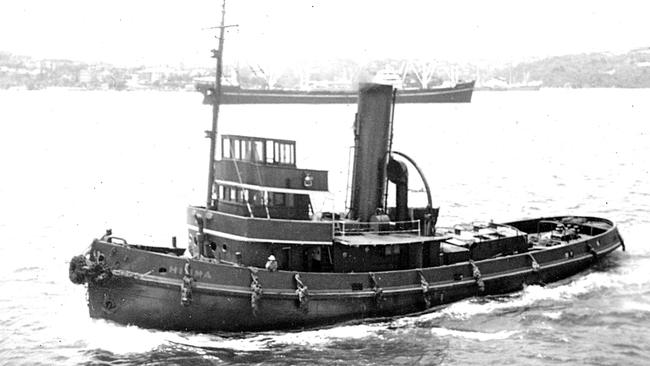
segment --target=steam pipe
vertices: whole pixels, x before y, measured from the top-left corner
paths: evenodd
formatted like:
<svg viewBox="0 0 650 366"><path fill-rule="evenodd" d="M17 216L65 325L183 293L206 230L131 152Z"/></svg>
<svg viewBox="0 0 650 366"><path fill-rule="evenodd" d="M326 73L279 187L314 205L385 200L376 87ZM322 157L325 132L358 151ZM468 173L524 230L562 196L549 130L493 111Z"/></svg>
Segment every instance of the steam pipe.
<svg viewBox="0 0 650 366"><path fill-rule="evenodd" d="M396 189L396 217L397 221L407 221L409 216L408 211L408 168L404 162L393 159L391 156L387 165L387 177L391 182L395 183Z"/></svg>
<svg viewBox="0 0 650 366"><path fill-rule="evenodd" d="M427 195L428 207L432 207L432 200L431 195L430 188L426 179L423 173L419 167L412 158L411 158L405 154L397 151L392 151L392 154L398 155L406 159L407 160L414 166L421 178L425 187L426 193Z"/></svg>

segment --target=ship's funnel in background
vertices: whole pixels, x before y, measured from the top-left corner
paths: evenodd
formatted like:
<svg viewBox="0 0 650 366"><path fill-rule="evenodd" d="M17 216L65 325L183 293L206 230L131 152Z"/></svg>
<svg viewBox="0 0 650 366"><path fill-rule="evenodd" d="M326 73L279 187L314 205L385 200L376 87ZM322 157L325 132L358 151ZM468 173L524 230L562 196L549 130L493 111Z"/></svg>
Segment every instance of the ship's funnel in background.
<svg viewBox="0 0 650 366"><path fill-rule="evenodd" d="M359 89L358 108L354 131L355 137L355 147L350 211L349 218L364 221L369 221L370 217L375 214L378 208L383 208L383 202L386 174L386 161L389 145L393 87L389 85L371 84L362 84Z"/></svg>

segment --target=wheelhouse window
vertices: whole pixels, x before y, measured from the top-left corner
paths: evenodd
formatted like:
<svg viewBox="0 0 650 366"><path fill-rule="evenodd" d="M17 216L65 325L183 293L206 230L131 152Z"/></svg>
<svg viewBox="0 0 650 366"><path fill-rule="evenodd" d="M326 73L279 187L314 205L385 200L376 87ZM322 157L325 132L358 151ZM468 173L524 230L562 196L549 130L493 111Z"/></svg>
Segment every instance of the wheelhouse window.
<svg viewBox="0 0 650 366"><path fill-rule="evenodd" d="M295 166L295 142L288 140L280 140L259 138L243 136L229 135L222 135L222 157L225 159L231 159L277 165L286 165Z"/></svg>
<svg viewBox="0 0 650 366"><path fill-rule="evenodd" d="M230 191L230 195L229 200L231 201L235 201L236 203L238 196L238 189L236 188L231 188Z"/></svg>
<svg viewBox="0 0 650 366"><path fill-rule="evenodd" d="M221 200L240 203L244 204L248 202L250 197L253 197L249 193L248 189L245 189L237 187L230 186L218 185L218 198Z"/></svg>
<svg viewBox="0 0 650 366"><path fill-rule="evenodd" d="M273 163L278 164L295 165L295 151L294 144L285 143L281 142L274 141L274 146Z"/></svg>
<svg viewBox="0 0 650 366"><path fill-rule="evenodd" d="M285 206L285 195L284 193L270 192L269 195L269 204L273 206L281 206L279 207Z"/></svg>
<svg viewBox="0 0 650 366"><path fill-rule="evenodd" d="M241 160L241 141L239 140L234 140L233 153L233 157L238 160Z"/></svg>
<svg viewBox="0 0 650 366"><path fill-rule="evenodd" d="M232 158L232 152L231 148L230 139L228 138L223 138L222 141L222 154L223 158L228 159Z"/></svg>
<svg viewBox="0 0 650 366"><path fill-rule="evenodd" d="M264 145L262 141L253 141L251 145L251 153L252 151L251 157L252 161L257 162L264 162L263 158L264 154Z"/></svg>

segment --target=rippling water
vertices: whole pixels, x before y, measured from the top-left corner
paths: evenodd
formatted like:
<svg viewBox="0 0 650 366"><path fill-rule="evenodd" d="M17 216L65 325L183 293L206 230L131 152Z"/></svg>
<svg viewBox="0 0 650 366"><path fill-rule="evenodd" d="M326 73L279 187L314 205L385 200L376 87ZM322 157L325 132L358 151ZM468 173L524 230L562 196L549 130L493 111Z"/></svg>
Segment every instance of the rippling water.
<svg viewBox="0 0 650 366"><path fill-rule="evenodd" d="M193 93L36 91L0 91L0 240L0 364L210 365L239 364L483 365L487 364L546 365L551 364L650 365L650 252L644 239L650 228L650 90L597 89L593 90L542 90L538 92L476 93L472 104L397 105L394 148L413 157L427 175L436 205L441 205L441 225L480 220L504 221L526 217L569 213L605 216L618 222L629 251L618 251L587 272L545 287L533 286L507 296L467 299L422 315L290 332L207 334L153 331L88 318L84 289L67 280L68 261L108 228L133 242L167 245L173 236L185 238L185 205L203 203L206 188L208 142L202 136L210 123L210 107L200 105L201 96ZM343 209L355 106L223 106L219 132L296 139L299 166L330 170L330 189L339 199L323 198L321 205Z"/></svg>

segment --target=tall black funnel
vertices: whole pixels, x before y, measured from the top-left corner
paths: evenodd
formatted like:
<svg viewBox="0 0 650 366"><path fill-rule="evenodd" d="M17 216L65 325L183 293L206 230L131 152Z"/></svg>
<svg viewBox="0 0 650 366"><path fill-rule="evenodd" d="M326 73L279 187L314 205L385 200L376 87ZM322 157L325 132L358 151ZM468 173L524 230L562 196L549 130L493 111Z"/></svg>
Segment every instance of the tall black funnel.
<svg viewBox="0 0 650 366"><path fill-rule="evenodd" d="M390 131L390 119L392 107L392 101L393 87L389 85L371 84L361 84L359 89L358 108L354 131L355 137L355 146L351 200L350 218L362 221L369 221L370 217L376 213L377 208L382 208L385 187L386 171L386 160L389 147Z"/></svg>

